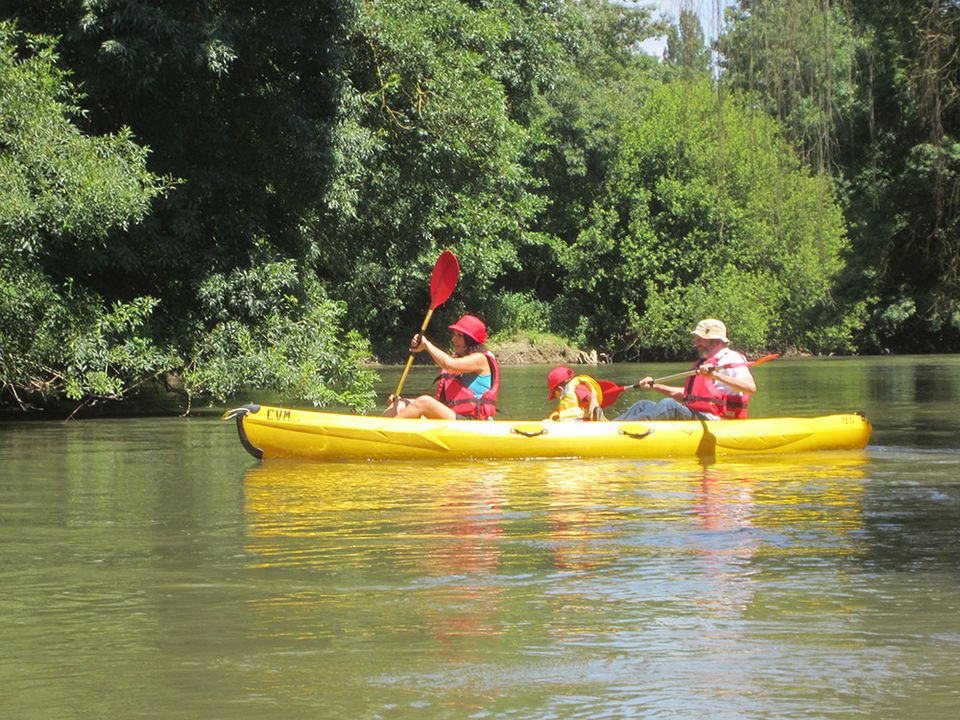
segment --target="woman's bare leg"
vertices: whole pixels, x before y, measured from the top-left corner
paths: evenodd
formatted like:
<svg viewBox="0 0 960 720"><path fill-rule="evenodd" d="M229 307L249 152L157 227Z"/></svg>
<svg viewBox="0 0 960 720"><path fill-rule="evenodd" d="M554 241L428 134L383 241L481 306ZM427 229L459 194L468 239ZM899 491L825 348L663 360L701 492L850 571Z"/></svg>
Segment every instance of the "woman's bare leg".
<svg viewBox="0 0 960 720"><path fill-rule="evenodd" d="M395 417L400 418L418 418L423 417L437 419L456 419L456 415L454 411L431 396L426 395L422 395L397 411Z"/></svg>
<svg viewBox="0 0 960 720"><path fill-rule="evenodd" d="M395 400L391 394L388 405L382 414L387 417L395 417L398 411L403 409L409 405L412 401L410 399L401 397L399 400Z"/></svg>

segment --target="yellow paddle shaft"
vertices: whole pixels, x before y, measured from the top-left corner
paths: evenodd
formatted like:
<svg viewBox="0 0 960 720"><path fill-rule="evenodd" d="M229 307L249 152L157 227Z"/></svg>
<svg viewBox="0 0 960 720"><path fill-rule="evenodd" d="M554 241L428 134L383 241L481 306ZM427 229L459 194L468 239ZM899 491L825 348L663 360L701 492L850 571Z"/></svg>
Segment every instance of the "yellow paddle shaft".
<svg viewBox="0 0 960 720"><path fill-rule="evenodd" d="M404 369L395 392L394 395L395 400L400 399L400 394L413 361L415 353L414 352L410 352ZM433 308L428 310L426 315L419 334L422 336L426 329L433 314Z"/></svg>

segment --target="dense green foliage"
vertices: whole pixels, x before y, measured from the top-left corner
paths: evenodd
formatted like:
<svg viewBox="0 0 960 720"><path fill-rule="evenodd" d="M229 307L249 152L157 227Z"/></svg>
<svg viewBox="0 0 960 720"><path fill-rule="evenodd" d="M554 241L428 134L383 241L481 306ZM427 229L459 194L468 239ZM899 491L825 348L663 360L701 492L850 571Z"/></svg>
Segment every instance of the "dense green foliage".
<svg viewBox="0 0 960 720"><path fill-rule="evenodd" d="M585 316L592 320L587 335L604 339L610 348L633 343L635 353L681 355L689 345L689 329L704 315L736 319L736 336L741 346L751 349L799 346L818 350L849 346L843 314L830 305L829 291L841 267L840 252L845 246L843 220L827 179L805 174L769 119L750 107L749 98L715 94L708 81L664 84L651 93L638 116L622 132L621 155L605 191L590 212L590 221L571 248L567 271L571 287L579 291Z"/></svg>
<svg viewBox="0 0 960 720"><path fill-rule="evenodd" d="M323 248L317 259L317 271L353 309L353 320L373 338L379 353L403 352L403 340L424 310L429 274L440 248L453 247L461 260L461 279L456 297L443 311L449 315L495 294L495 282L508 271L521 271L518 250L543 241L532 228L543 201L534 191L538 182L521 163L531 108L539 88L550 81L560 62L566 11L563 3L543 3L545 12L529 8L527 3L463 3L458 0L398 0L386 3L362 3L348 37L349 65L345 70L340 122L334 135L338 170L318 223L317 238Z"/></svg>
<svg viewBox="0 0 960 720"><path fill-rule="evenodd" d="M950 351L960 350L960 4L954 0L844 0L827 4L814 0L751 0L729 15L727 29L720 45L725 61L724 82L758 91L771 113L780 118L802 154L834 177L841 190L853 248L848 271L837 286L837 296L865 303L869 314L856 339L861 350Z"/></svg>
<svg viewBox="0 0 960 720"><path fill-rule="evenodd" d="M430 269L441 248L452 248L461 260L461 283L433 321L438 328L464 310L484 316L493 332L548 331L623 359L687 354L689 325L705 313L726 318L740 347L821 352L960 349L960 158L959 3L942 1L743 0L729 10L713 67L696 15L682 11L675 28L663 26L643 6L602 0L347 0L277 1L0 0L0 58L0 380L3 400L27 404L65 397L83 403L124 396L155 377L186 396L228 398L254 387L321 404L371 405L372 373L361 369L363 357L398 359L427 307ZM665 34L668 45L662 62L637 50L643 40Z"/></svg>
<svg viewBox="0 0 960 720"><path fill-rule="evenodd" d="M175 386L189 397L199 393L222 398L247 386L270 389L315 402L368 406L372 399L370 372L358 371L358 362L370 353L356 334L340 331L345 308L327 297L312 275L295 271L281 249L286 235L269 230L266 241L253 218L280 192L266 187L251 188L252 178L230 171L218 158L197 169L199 144L175 158L170 152L157 164L191 177L176 181L147 171L148 149L137 144L126 125L107 135L84 135L78 104L83 101L60 65L49 38L24 35L5 23L0 34L0 200L0 379L7 398L25 406L63 398L85 402L123 398L150 378L176 378ZM156 138L164 148L178 136L197 135L186 123L156 131ZM222 139L217 144L222 158L231 156ZM159 96L150 102L154 114L165 101ZM131 74L131 84L150 79ZM238 219L228 226L227 213ZM296 196L293 187L282 194Z"/></svg>
<svg viewBox="0 0 960 720"><path fill-rule="evenodd" d="M163 367L163 354L141 330L156 303L149 295L109 303L63 271L72 256L98 254L108 241L110 228L124 228L147 215L151 200L164 190L164 181L146 171L147 151L134 143L128 130L98 137L84 136L70 121L79 112L70 83L56 64L56 56L49 38L20 35L11 25L0 24L0 247L0 382L11 398L23 404L33 397L121 397L125 389Z"/></svg>

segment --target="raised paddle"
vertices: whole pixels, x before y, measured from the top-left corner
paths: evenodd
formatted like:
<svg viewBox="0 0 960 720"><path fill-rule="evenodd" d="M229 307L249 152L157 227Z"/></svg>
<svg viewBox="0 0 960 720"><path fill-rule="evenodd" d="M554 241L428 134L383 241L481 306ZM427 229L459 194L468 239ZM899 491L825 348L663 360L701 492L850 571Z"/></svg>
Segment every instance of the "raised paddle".
<svg viewBox="0 0 960 720"><path fill-rule="evenodd" d="M447 300L453 292L459 277L459 264L455 255L450 250L445 250L438 258L433 269L431 280L431 304L420 330L420 336L424 333L435 309ZM415 353L411 351L393 397L399 400L401 391L413 361Z"/></svg>
<svg viewBox="0 0 960 720"><path fill-rule="evenodd" d="M634 389L642 387L640 383L622 386L610 381L598 381L603 393L603 401L602 406L605 407L612 405L625 390ZM774 353L746 363L740 363L718 366L719 368L738 367L750 367L767 362L780 357L780 353ZM696 373L698 369L692 369L654 379L652 383L659 383L668 380L675 379L692 375Z"/></svg>

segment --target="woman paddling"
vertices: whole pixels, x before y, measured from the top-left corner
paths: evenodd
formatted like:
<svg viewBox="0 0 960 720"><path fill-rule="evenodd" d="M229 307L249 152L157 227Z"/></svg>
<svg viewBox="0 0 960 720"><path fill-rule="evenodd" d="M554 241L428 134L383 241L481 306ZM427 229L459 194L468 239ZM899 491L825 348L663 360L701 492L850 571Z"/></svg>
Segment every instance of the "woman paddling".
<svg viewBox="0 0 960 720"><path fill-rule="evenodd" d="M470 315L464 315L448 327L453 330L452 341L454 352L451 356L420 334L414 337L410 352L426 351L441 370L436 396L422 395L412 400L400 398L398 402L392 397L384 415L402 418L469 419L490 419L495 416L500 374L496 358L484 345L487 335L486 327L480 319Z"/></svg>

